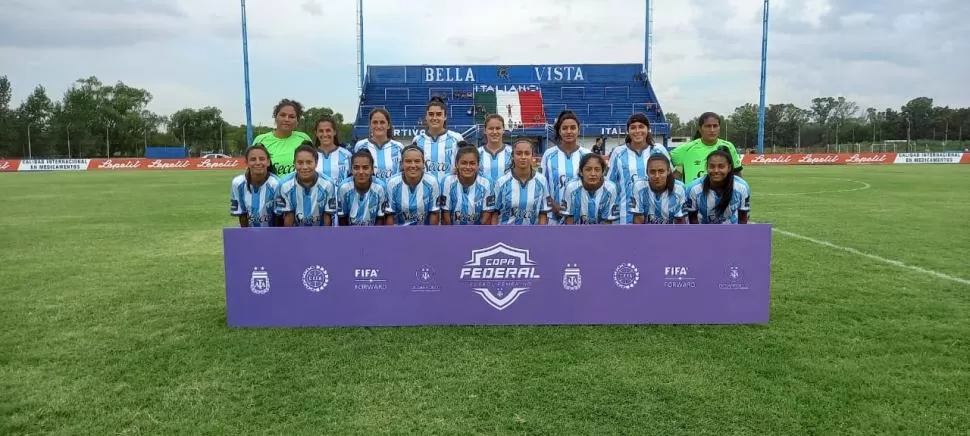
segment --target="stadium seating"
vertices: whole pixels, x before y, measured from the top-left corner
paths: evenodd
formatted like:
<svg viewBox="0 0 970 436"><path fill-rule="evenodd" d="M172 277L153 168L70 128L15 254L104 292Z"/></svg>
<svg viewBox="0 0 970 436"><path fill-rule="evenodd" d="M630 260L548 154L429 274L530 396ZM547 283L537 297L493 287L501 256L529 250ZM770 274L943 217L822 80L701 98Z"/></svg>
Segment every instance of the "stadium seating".
<svg viewBox="0 0 970 436"><path fill-rule="evenodd" d="M511 111L522 123L511 126L520 134L550 137L555 118L564 108L575 112L583 124L583 136L624 135L626 119L633 113L644 112L651 121L654 136L662 140L669 136L669 128L651 84L642 77L640 64L617 64L612 65L544 66L369 66L355 123L354 135L360 139L368 135L368 115L374 107L383 107L391 113L395 137L406 140L424 129L423 116L429 100L436 95L442 97L448 105L448 124L450 128L472 139L480 137L484 115L492 110L506 117ZM554 76L545 67L569 72L572 76ZM584 77L579 71L588 71Z"/></svg>

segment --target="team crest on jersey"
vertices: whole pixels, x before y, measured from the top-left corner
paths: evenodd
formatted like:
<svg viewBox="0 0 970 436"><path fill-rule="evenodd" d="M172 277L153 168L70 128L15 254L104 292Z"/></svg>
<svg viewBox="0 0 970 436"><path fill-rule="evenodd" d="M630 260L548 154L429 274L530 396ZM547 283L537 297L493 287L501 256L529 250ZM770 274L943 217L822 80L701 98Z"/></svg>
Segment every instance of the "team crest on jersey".
<svg viewBox="0 0 970 436"><path fill-rule="evenodd" d="M268 293L270 289L270 279L269 274L264 267L255 267L251 275L250 284L252 292L260 295Z"/></svg>
<svg viewBox="0 0 970 436"><path fill-rule="evenodd" d="M568 264L564 270L562 281L562 284L565 290L572 291L576 291L580 289L582 285L582 278L580 269L577 264Z"/></svg>
<svg viewBox="0 0 970 436"><path fill-rule="evenodd" d="M509 307L520 297L529 290L533 282L540 278L537 268L537 264L533 261L529 250L517 248L502 243L498 243L492 246L472 251L470 260L465 262L464 266L460 269L459 279L469 284L474 292L481 296L484 301L492 307L500 311Z"/></svg>

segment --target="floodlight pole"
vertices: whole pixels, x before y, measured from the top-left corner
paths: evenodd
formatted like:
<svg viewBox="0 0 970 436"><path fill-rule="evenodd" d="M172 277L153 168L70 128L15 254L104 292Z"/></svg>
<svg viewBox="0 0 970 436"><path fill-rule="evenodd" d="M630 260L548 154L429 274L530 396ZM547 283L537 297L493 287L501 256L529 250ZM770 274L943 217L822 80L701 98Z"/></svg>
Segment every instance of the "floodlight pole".
<svg viewBox="0 0 970 436"><path fill-rule="evenodd" d="M758 132L757 153L764 154L764 135L766 88L766 70L767 50L768 30L769 8L769 0L764 0L763 25L763 33L761 55L760 95L759 115L758 124Z"/></svg>
<svg viewBox="0 0 970 436"><path fill-rule="evenodd" d="M244 80L245 106L246 111L247 137L247 146L252 145L253 139L253 131L250 88L249 59L248 52L248 42L246 12L246 4L245 0L240 0L241 8L241 20L242 40L243 58Z"/></svg>

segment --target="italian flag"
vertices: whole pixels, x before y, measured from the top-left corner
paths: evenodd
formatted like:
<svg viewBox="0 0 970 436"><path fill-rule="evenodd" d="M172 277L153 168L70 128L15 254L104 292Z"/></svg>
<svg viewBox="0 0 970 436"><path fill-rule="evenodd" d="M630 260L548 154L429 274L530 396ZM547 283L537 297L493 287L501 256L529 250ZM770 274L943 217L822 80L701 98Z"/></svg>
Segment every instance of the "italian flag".
<svg viewBox="0 0 970 436"><path fill-rule="evenodd" d="M540 91L508 91L499 90L495 91L476 92L474 98L476 109L476 121L483 122L487 115L496 113L502 116L506 122L506 127L519 126L524 125L528 126L545 123L542 98Z"/></svg>

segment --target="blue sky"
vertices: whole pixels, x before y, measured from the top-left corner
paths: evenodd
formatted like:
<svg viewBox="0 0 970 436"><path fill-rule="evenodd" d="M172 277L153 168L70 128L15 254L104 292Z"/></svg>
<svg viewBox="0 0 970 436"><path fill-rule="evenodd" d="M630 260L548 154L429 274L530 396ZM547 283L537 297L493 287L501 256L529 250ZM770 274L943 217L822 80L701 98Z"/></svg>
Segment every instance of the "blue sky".
<svg viewBox="0 0 970 436"><path fill-rule="evenodd" d="M233 0L7 0L0 21L0 74L7 74L14 86L13 106L19 104L39 83L57 98L78 78L95 75L109 84L118 81L148 89L155 96L149 108L164 115L185 107L217 106L231 123L244 122L243 86L239 4ZM767 101L806 105L816 96L843 95L864 107L898 107L917 95L933 97L937 105L970 106L970 60L966 46L970 39L970 2L963 0L772 0ZM491 0L471 6L464 2L433 0L365 0L365 45L368 64L454 64L639 63L643 56L644 3L632 0ZM684 118L709 110L727 113L745 102L757 102L761 35L761 0L654 0L653 84L667 113L676 112ZM255 122L269 124L272 105L282 97L294 98L309 106L329 106L351 118L356 110L355 0L248 0L253 111Z"/></svg>

